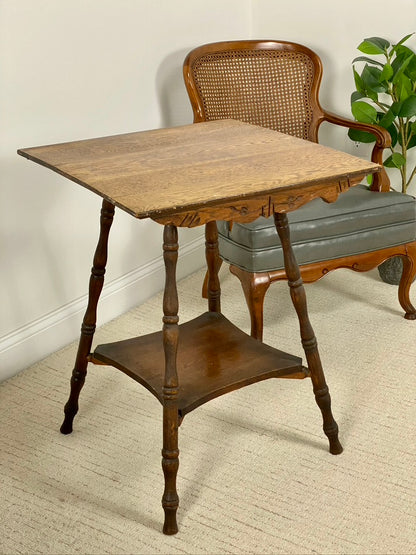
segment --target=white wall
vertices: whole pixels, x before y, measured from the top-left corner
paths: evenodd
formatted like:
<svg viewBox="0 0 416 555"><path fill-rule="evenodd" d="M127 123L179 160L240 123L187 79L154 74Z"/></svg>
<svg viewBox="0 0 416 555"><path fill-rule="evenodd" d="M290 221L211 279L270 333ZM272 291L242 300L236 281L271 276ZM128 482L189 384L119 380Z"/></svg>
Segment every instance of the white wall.
<svg viewBox="0 0 416 555"><path fill-rule="evenodd" d="M364 37L378 35L396 40L416 29L416 10L414 0L395 0L394 5L382 0L350 0L346 2L300 0L290 3L273 0L83 0L0 0L0 182L1 206L0 229L0 379L9 376L77 337L83 310L91 260L97 239L100 199L51 172L15 155L18 148L192 122L191 112L182 82L181 65L186 52L198 44L217 40L247 38L275 38L296 41L308 45L322 57L325 69L321 100L328 109L350 116L349 99L353 86L351 61L358 53L356 47ZM161 289L164 277L160 259L161 235L159 226L149 221L138 222L118 210L110 241L110 257L103 300L98 321L105 322ZM182 261L180 277L203 264L201 232L185 230L181 233ZM324 131L324 142L361 154L345 136Z"/></svg>
<svg viewBox="0 0 416 555"><path fill-rule="evenodd" d="M55 174L16 155L18 148L153 128L191 123L192 115L182 81L181 66L187 50L205 42L246 37L250 27L250 0L244 0L124 0L0 0L0 189L1 193L0 246L0 379L11 375L78 336L85 300L93 252L97 241L100 200L92 194ZM160 290L163 286L164 274L161 261L161 227L150 221L138 221L117 210L110 238L110 254L104 298L99 313L99 323L112 318ZM181 234L182 261L179 278L204 264L201 230L183 230Z"/></svg>
<svg viewBox="0 0 416 555"><path fill-rule="evenodd" d="M324 74L321 89L321 103L326 109L351 118L350 103L350 96L354 89L354 84L351 61L361 54L356 48L365 37L381 36L395 43L408 34L416 31L416 0L396 0L392 3L385 0L350 0L341 2L332 0L298 0L288 3L277 0L252 0L252 38L266 38L287 40L304 44L316 52L323 60ZM365 145L357 148L348 138L345 131L330 126L323 129L320 141L358 155L365 155L368 149ZM412 37L407 44L412 47L416 48L416 38ZM391 176L398 175L391 171Z"/></svg>

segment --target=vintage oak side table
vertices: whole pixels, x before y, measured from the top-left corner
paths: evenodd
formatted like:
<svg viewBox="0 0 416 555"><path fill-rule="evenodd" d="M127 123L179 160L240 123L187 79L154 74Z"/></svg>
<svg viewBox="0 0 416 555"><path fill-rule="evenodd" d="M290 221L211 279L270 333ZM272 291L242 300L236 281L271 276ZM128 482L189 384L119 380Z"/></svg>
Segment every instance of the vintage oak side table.
<svg viewBox="0 0 416 555"><path fill-rule="evenodd" d="M298 378L311 377L316 401L322 413L324 431L328 438L331 453L339 454L342 450L313 330L308 317L305 294L298 266L292 250L286 213L317 197L331 203L345 190L361 181L365 174L379 172L379 165L322 146L270 130L231 120L224 120L19 150L19 154L57 172L103 197L100 234L90 280L88 305L83 321L80 341L61 433L72 433L72 422L78 410L78 398L85 379L88 362L114 366L147 388L163 405L163 438L162 461L165 483L162 503L165 513L164 534L177 533L176 513L179 501L176 489L176 477L179 463L178 428L185 414L215 397L258 381L273 377ZM293 303L299 319L301 339L308 366L303 368L301 359L273 348L246 335L220 313L220 289L216 266L217 249L216 220L247 221L273 214L284 252L286 271ZM104 280L109 232L116 206L137 218L150 218L164 226L163 254L166 272L163 306L163 328L161 332L100 346L90 353L95 328L97 304ZM206 256L209 275L208 312L179 326L176 269L178 253L177 226L190 227L206 224Z"/></svg>

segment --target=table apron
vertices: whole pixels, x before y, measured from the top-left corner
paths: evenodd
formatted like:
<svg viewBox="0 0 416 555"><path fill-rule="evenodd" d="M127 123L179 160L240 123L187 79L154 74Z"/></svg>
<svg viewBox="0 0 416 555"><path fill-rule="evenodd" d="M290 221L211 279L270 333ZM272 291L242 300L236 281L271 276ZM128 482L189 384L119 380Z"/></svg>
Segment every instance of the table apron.
<svg viewBox="0 0 416 555"><path fill-rule="evenodd" d="M340 194L361 182L364 175L348 176L332 182L317 183L300 188L289 188L258 196L244 198L243 196L233 200L221 201L203 206L199 205L193 209L188 209L187 211L149 216L155 221L163 225L173 224L178 227L196 227L213 220L219 220L245 222L251 222L261 216L269 217L276 213L292 212L315 198L320 198L329 203L335 202Z"/></svg>

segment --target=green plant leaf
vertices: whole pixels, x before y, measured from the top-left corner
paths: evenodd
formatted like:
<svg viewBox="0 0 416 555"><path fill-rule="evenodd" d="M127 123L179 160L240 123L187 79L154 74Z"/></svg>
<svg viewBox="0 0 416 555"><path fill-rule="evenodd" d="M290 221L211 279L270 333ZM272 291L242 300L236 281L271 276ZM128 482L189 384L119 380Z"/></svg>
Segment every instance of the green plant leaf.
<svg viewBox="0 0 416 555"><path fill-rule="evenodd" d="M409 78L403 73L402 73L395 84L395 88L394 88L396 96L401 103L408 98L412 94L413 88L412 84Z"/></svg>
<svg viewBox="0 0 416 555"><path fill-rule="evenodd" d="M413 50L407 46L403 46L403 43L415 33L411 33L413 34L407 35L396 44L398 45L394 45L391 51L391 55L397 54L395 55L399 57L401 56L408 57L405 55L408 55L413 52Z"/></svg>
<svg viewBox="0 0 416 555"><path fill-rule="evenodd" d="M384 81L388 81L393 76L394 72L393 68L392 68L391 64L387 63L383 66L383 68L379 76L379 78L380 82Z"/></svg>
<svg viewBox="0 0 416 555"><path fill-rule="evenodd" d="M353 63L363 61L361 62L365 62L380 66L382 68L384 67L383 63L380 62L371 58L364 56L358 56L360 57L356 57L352 62Z"/></svg>
<svg viewBox="0 0 416 555"><path fill-rule="evenodd" d="M386 129L388 129L393 123L396 117L396 116L390 108L386 113L382 114L379 118L378 124Z"/></svg>
<svg viewBox="0 0 416 555"><path fill-rule="evenodd" d="M416 146L416 135L413 134L411 130L409 130L405 139L406 141L406 146L407 150L408 150ZM398 136L398 141L401 146L403 143L401 135Z"/></svg>
<svg viewBox="0 0 416 555"><path fill-rule="evenodd" d="M366 92L366 96L370 99L375 102L378 102L378 93L369 89L367 89Z"/></svg>
<svg viewBox="0 0 416 555"><path fill-rule="evenodd" d="M411 58L406 67L404 73L410 78L414 80L414 76L416 73L416 62L415 58L412 58L412 54L416 54L413 50L405 46L399 46L396 53L396 56L392 63L392 66L395 72L398 70L401 65L405 62L407 58Z"/></svg>
<svg viewBox="0 0 416 555"><path fill-rule="evenodd" d="M357 48L362 52L366 54L375 55L384 54L387 49L391 44L385 39L378 37L371 37L365 39Z"/></svg>
<svg viewBox="0 0 416 555"><path fill-rule="evenodd" d="M402 58L402 61L406 58L411 54L413 53L413 50L407 46L397 45L393 50L395 51L396 55L396 57Z"/></svg>
<svg viewBox="0 0 416 555"><path fill-rule="evenodd" d="M386 91L386 85L382 83L380 79L381 71L379 68L373 67L366 64L361 74L361 78L364 84L365 90L368 92L373 92L378 93Z"/></svg>
<svg viewBox="0 0 416 555"><path fill-rule="evenodd" d="M356 101L351 105L351 109L352 113L356 120L366 123L377 123L377 112L375 108L369 104L363 101Z"/></svg>
<svg viewBox="0 0 416 555"><path fill-rule="evenodd" d="M362 97L362 98L366 97L376 102L378 101L378 93L370 88L369 86L365 84L364 80L362 78L354 68L354 77L355 83L357 90L358 93L361 93Z"/></svg>
<svg viewBox="0 0 416 555"><path fill-rule="evenodd" d="M365 98L365 94L362 93L358 91L354 91L351 95L351 104L356 101L361 100L359 99Z"/></svg>
<svg viewBox="0 0 416 555"><path fill-rule="evenodd" d="M396 145L398 140L398 132L396 127L392 124L391 126L387 127L386 128L389 133L391 137L391 145L393 149Z"/></svg>
<svg viewBox="0 0 416 555"><path fill-rule="evenodd" d="M366 143L370 143L375 142L376 139L375 136L370 133L356 129L349 128L348 135L350 139L357 142Z"/></svg>
<svg viewBox="0 0 416 555"><path fill-rule="evenodd" d="M391 112L392 111L397 117L399 113L402 105L402 102L393 102L390 108Z"/></svg>
<svg viewBox="0 0 416 555"><path fill-rule="evenodd" d="M416 54L410 61L405 69L404 73L413 83L414 84L416 80Z"/></svg>
<svg viewBox="0 0 416 555"><path fill-rule="evenodd" d="M353 72L355 84L357 91L365 95L365 87L362 79L358 72L356 71L354 67L353 68Z"/></svg>
<svg viewBox="0 0 416 555"><path fill-rule="evenodd" d="M403 62L401 58L397 58L393 61L392 66L395 73L392 79L392 83L396 83L400 77L404 72L411 61L415 56L413 52L403 60Z"/></svg>
<svg viewBox="0 0 416 555"><path fill-rule="evenodd" d="M400 111L399 109L398 116L400 117L409 118L415 116L416 116L416 94L412 94L412 95L405 99L401 104Z"/></svg>
<svg viewBox="0 0 416 555"><path fill-rule="evenodd" d="M403 166L406 162L406 159L399 153L395 152L386 159L383 163L385 167L394 168L399 168Z"/></svg>
<svg viewBox="0 0 416 555"><path fill-rule="evenodd" d="M416 145L416 136L414 135L413 135L410 140L407 146L407 148L408 150L415 147Z"/></svg>
<svg viewBox="0 0 416 555"><path fill-rule="evenodd" d="M393 46L392 52L397 50L398 46L399 47L413 35L415 33L410 33L401 39L397 44Z"/></svg>

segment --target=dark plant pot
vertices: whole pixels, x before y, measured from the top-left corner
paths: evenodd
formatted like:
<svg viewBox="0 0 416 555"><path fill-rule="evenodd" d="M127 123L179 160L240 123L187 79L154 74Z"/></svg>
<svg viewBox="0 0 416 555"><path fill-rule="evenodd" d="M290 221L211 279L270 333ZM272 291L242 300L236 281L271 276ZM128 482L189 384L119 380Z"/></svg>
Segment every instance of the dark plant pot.
<svg viewBox="0 0 416 555"><path fill-rule="evenodd" d="M378 266L378 271L381 278L384 282L390 284L394 285L398 285L400 281L402 275L403 269L403 262L402 257L396 256L386 260L385 262Z"/></svg>

